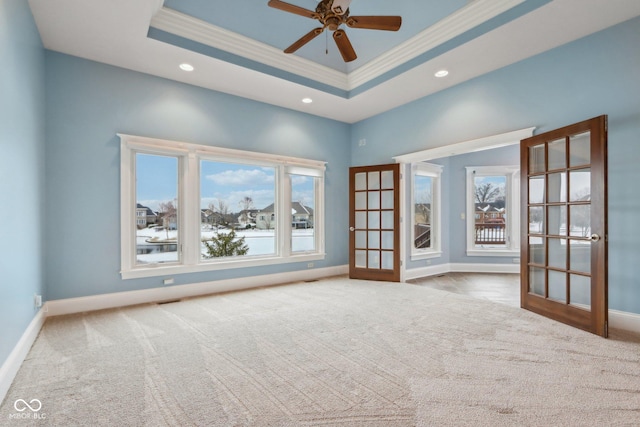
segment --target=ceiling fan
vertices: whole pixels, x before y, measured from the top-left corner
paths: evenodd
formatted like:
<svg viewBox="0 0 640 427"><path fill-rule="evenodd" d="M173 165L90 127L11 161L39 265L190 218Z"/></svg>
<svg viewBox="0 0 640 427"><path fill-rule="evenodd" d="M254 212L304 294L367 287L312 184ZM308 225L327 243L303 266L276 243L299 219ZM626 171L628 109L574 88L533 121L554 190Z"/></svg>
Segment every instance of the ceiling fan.
<svg viewBox="0 0 640 427"><path fill-rule="evenodd" d="M345 31L339 28L343 23L352 28L369 29L391 31L398 31L403 19L399 16L350 16L349 4L351 0L321 0L314 11L278 0L270 0L267 6L302 16L318 20L323 25L312 30L283 51L288 54L293 53L319 35L326 29L333 31L333 38L345 62L351 62L357 58L355 51Z"/></svg>

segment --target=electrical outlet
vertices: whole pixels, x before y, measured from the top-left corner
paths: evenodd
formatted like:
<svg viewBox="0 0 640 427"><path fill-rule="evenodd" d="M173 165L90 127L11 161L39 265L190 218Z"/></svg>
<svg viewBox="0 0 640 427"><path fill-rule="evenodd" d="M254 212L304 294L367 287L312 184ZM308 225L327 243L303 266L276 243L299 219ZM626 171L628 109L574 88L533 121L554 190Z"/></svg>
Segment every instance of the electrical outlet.
<svg viewBox="0 0 640 427"><path fill-rule="evenodd" d="M520 258L513 258L512 261L515 264L519 264L520 262Z"/></svg>
<svg viewBox="0 0 640 427"><path fill-rule="evenodd" d="M166 278L168 279L164 279L163 282L164 285L170 285L174 284L174 278Z"/></svg>
<svg viewBox="0 0 640 427"><path fill-rule="evenodd" d="M428 266L431 265L432 261L431 263L431 260L427 260L426 263Z"/></svg>
<svg viewBox="0 0 640 427"><path fill-rule="evenodd" d="M361 146L361 147L366 145L366 139L360 139L359 142L359 146Z"/></svg>
<svg viewBox="0 0 640 427"><path fill-rule="evenodd" d="M308 268L312 268L314 267L314 263L312 262L311 262L307 264Z"/></svg>
<svg viewBox="0 0 640 427"><path fill-rule="evenodd" d="M39 308L42 307L42 296L40 295L34 294L34 306L35 308Z"/></svg>

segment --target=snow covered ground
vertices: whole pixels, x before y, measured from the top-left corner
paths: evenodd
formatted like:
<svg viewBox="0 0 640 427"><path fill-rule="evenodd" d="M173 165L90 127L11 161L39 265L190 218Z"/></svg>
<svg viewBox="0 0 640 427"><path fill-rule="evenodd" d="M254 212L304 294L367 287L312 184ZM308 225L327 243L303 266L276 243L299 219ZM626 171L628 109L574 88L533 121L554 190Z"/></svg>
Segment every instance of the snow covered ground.
<svg viewBox="0 0 640 427"><path fill-rule="evenodd" d="M161 243L149 244L147 240L156 238L157 240L176 239L178 234L177 230L152 229L147 228L137 231L137 263L158 263L178 261L177 247L175 243ZM264 255L274 254L276 250L274 230L239 230L235 233L240 237L244 237L249 249L247 256ZM292 234L292 248L293 252L311 251L315 249L314 229L293 229ZM206 239L213 237L216 233L212 230L203 230L200 237ZM201 255L207 252L203 243L201 249ZM221 234L228 230L220 230Z"/></svg>

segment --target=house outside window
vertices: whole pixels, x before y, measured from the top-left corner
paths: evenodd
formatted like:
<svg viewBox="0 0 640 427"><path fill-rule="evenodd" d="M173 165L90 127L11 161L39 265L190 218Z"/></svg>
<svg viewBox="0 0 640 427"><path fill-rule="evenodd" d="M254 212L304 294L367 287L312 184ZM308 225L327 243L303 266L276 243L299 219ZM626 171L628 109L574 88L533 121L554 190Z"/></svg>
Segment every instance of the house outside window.
<svg viewBox="0 0 640 427"><path fill-rule="evenodd" d="M131 278L307 261L324 259L324 162L125 135L121 135L122 278Z"/></svg>
<svg viewBox="0 0 640 427"><path fill-rule="evenodd" d="M467 167L467 256L519 256L519 168L515 166Z"/></svg>

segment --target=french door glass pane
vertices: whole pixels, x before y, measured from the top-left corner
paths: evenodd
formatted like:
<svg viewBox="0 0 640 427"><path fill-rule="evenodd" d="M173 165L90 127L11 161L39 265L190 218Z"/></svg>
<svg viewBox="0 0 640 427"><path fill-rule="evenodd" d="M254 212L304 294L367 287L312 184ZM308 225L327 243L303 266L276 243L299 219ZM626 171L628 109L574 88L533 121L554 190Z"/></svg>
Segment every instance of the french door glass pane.
<svg viewBox="0 0 640 427"><path fill-rule="evenodd" d="M391 171L383 171L381 175L382 175L382 189L393 189L394 187L393 172Z"/></svg>
<svg viewBox="0 0 640 427"><path fill-rule="evenodd" d="M548 170L562 169L566 168L566 142L564 138L559 140L553 141L548 144Z"/></svg>
<svg viewBox="0 0 640 427"><path fill-rule="evenodd" d="M393 250L394 248L394 232L392 231L384 231L380 234L382 234L382 249Z"/></svg>
<svg viewBox="0 0 640 427"><path fill-rule="evenodd" d="M356 250L355 253L355 266L359 268L367 268L367 251L365 250Z"/></svg>
<svg viewBox="0 0 640 427"><path fill-rule="evenodd" d="M566 213L566 206L548 206L548 226L549 228L548 233L551 235L567 236Z"/></svg>
<svg viewBox="0 0 640 427"><path fill-rule="evenodd" d="M575 135L570 137L569 147L570 161L570 166L572 167L585 165L589 165L591 161L590 154L590 132L586 132L581 134Z"/></svg>
<svg viewBox="0 0 640 427"><path fill-rule="evenodd" d="M382 264L381 269L394 270L393 252L386 251L382 251Z"/></svg>
<svg viewBox="0 0 640 427"><path fill-rule="evenodd" d="M377 172L369 172L368 175L368 189L371 190L376 190L380 189L380 172L376 171Z"/></svg>
<svg viewBox="0 0 640 427"><path fill-rule="evenodd" d="M545 154L545 144L540 144L529 148L529 174L533 174L546 171Z"/></svg>
<svg viewBox="0 0 640 427"><path fill-rule="evenodd" d="M201 160L200 165L201 252L201 259L258 255L270 255L276 253L276 234L277 222L275 206L275 186L276 168L207 160ZM292 194L296 194L303 202L294 216L304 216L304 206L311 213L314 197L309 193L303 201L300 196L307 187L313 188L313 178L292 187ZM296 247L300 250L312 244L313 239ZM311 222L313 216L308 215Z"/></svg>
<svg viewBox="0 0 640 427"><path fill-rule="evenodd" d="M534 177L529 177L529 204L537 204L544 203L545 195L545 176L538 176Z"/></svg>
<svg viewBox="0 0 640 427"><path fill-rule="evenodd" d="M367 193L365 192L359 192L355 194L355 209L360 210L365 210L367 206Z"/></svg>
<svg viewBox="0 0 640 427"><path fill-rule="evenodd" d="M381 208L384 209L393 209L394 205L394 191L392 190L382 191L382 201Z"/></svg>
<svg viewBox="0 0 640 427"><path fill-rule="evenodd" d="M529 270L529 292L543 297L545 296L545 276L546 270L542 268L530 267Z"/></svg>
<svg viewBox="0 0 640 427"><path fill-rule="evenodd" d="M544 238L540 237L529 237L529 262L545 266L545 247Z"/></svg>
<svg viewBox="0 0 640 427"><path fill-rule="evenodd" d="M357 173L355 176L355 190L358 191L362 191L367 189L367 174L365 173Z"/></svg>
<svg viewBox="0 0 640 427"><path fill-rule="evenodd" d="M572 274L569 276L570 282L570 304L579 306L584 309L590 310L591 302L591 277Z"/></svg>
<svg viewBox="0 0 640 427"><path fill-rule="evenodd" d="M548 265L552 267L564 269L568 268L567 267L567 258L566 260L567 252L567 243L566 239L550 238L547 241L548 249L549 253L548 258Z"/></svg>
<svg viewBox="0 0 640 427"><path fill-rule="evenodd" d="M290 174L291 188L291 210L292 216L291 239L291 248L292 252L303 252L314 251L316 246L316 238L314 222L315 202L316 197L315 192L316 182L317 178L309 176Z"/></svg>
<svg viewBox="0 0 640 427"><path fill-rule="evenodd" d="M368 214L368 227L366 228L373 229L380 229L380 212L378 211L369 211Z"/></svg>
<svg viewBox="0 0 640 427"><path fill-rule="evenodd" d="M585 274L590 274L591 270L591 242L582 240L570 240L570 264L569 269L573 271L587 273Z"/></svg>
<svg viewBox="0 0 640 427"><path fill-rule="evenodd" d="M369 231L368 234L368 246L366 246L370 249L380 249L380 232L378 231Z"/></svg>
<svg viewBox="0 0 640 427"><path fill-rule="evenodd" d="M368 202L367 209L372 210L380 209L380 192L378 191L369 191L368 194Z"/></svg>
<svg viewBox="0 0 640 427"><path fill-rule="evenodd" d="M156 264L176 262L180 259L178 251L180 205L178 203L178 157L143 154L137 153L136 159L136 264Z"/></svg>
<svg viewBox="0 0 640 427"><path fill-rule="evenodd" d="M562 202L566 202L566 173L554 173L548 175L548 195L547 193L548 202L553 203Z"/></svg>
<svg viewBox="0 0 640 427"><path fill-rule="evenodd" d="M566 302L566 277L566 273L549 270L548 274L549 286L549 298L561 302Z"/></svg>
<svg viewBox="0 0 640 427"><path fill-rule="evenodd" d="M367 228L367 213L362 211L358 212L355 212L355 228L358 229L363 229Z"/></svg>
<svg viewBox="0 0 640 427"><path fill-rule="evenodd" d="M371 269L380 269L380 251L369 250L368 253L368 268Z"/></svg>
<svg viewBox="0 0 640 427"><path fill-rule="evenodd" d="M366 248L367 242L367 236L366 231L356 231L355 234L355 246L358 248Z"/></svg>
<svg viewBox="0 0 640 427"><path fill-rule="evenodd" d="M545 218L544 211L543 207L529 207L529 232L533 234L545 234Z"/></svg>
<svg viewBox="0 0 640 427"><path fill-rule="evenodd" d="M569 207L570 217L570 224L571 236L582 237L589 237L591 233L590 208L592 207L589 205L572 205Z"/></svg>
<svg viewBox="0 0 640 427"><path fill-rule="evenodd" d="M382 219L382 229L393 230L394 228L394 213L389 211L386 211L381 213Z"/></svg>
<svg viewBox="0 0 640 427"><path fill-rule="evenodd" d="M570 171L570 201L572 202L591 201L591 174L590 169L582 169L578 170Z"/></svg>

